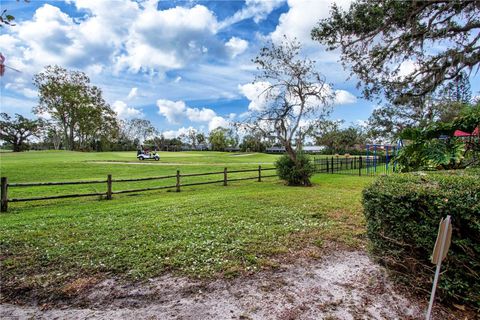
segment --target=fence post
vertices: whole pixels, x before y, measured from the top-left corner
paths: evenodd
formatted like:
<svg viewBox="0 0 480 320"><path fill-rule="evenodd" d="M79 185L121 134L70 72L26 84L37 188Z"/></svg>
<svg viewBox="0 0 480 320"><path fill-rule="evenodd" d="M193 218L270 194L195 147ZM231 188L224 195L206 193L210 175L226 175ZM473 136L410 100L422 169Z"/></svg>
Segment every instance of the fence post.
<svg viewBox="0 0 480 320"><path fill-rule="evenodd" d="M327 157L326 162L326 173L329 173L329 162Z"/></svg>
<svg viewBox="0 0 480 320"><path fill-rule="evenodd" d="M223 185L226 186L227 186L227 180L228 182L227 177L227 167L225 167L224 170L224 178Z"/></svg>
<svg viewBox="0 0 480 320"><path fill-rule="evenodd" d="M359 176L361 176L362 162L362 158L360 155L359 160L359 167L358 165L359 169Z"/></svg>
<svg viewBox="0 0 480 320"><path fill-rule="evenodd" d="M112 198L112 176L113 175L109 174L107 176L107 195L106 199L109 200L113 199Z"/></svg>
<svg viewBox="0 0 480 320"><path fill-rule="evenodd" d="M334 171L334 165L333 161L334 157L332 155L331 160L331 173L335 172Z"/></svg>
<svg viewBox="0 0 480 320"><path fill-rule="evenodd" d="M176 192L180 192L180 170L177 170L176 177Z"/></svg>
<svg viewBox="0 0 480 320"><path fill-rule="evenodd" d="M261 165L259 165L258 170L258 182L261 182Z"/></svg>
<svg viewBox="0 0 480 320"><path fill-rule="evenodd" d="M3 212L7 212L8 208L8 181L7 177L1 177L1 207L0 211Z"/></svg>

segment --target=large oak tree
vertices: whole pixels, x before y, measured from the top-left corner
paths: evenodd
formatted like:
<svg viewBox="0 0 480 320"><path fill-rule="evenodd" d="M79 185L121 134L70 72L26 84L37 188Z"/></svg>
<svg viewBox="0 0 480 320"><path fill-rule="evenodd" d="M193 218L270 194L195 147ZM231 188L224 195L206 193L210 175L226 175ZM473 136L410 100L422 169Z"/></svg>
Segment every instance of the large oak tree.
<svg viewBox="0 0 480 320"><path fill-rule="evenodd" d="M22 115L16 114L14 118L6 113L0 113L0 139L12 145L14 152L24 151L28 149L28 141L30 137L38 136L41 132L43 123L40 119L33 120L26 118Z"/></svg>
<svg viewBox="0 0 480 320"><path fill-rule="evenodd" d="M105 101L102 96L102 92L98 87L90 85L90 79L85 73L78 71L71 71L58 66L47 66L44 71L39 73L34 76L34 84L37 86L39 95L39 102L38 106L34 108L34 112L39 115L48 114L57 125L61 128L62 132L64 145L66 149L71 150L89 148L99 143L99 141L107 141L115 136L118 132L118 126L116 114Z"/></svg>

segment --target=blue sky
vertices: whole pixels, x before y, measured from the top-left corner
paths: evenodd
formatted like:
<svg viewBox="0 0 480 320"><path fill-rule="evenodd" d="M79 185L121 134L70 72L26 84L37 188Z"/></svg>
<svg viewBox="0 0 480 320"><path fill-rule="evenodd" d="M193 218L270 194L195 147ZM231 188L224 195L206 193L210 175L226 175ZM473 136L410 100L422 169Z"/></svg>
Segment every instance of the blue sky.
<svg viewBox="0 0 480 320"><path fill-rule="evenodd" d="M347 80L348 74L338 61L338 53L325 51L321 45L310 40L310 31L319 19L327 17L331 4L335 2L346 9L352 0L310 0L181 1L85 0L19 2L2 0L2 7L16 17L16 25L0 29L0 50L7 58L6 64L22 72L8 70L1 80L1 111L29 115L37 100L35 89L32 84L32 76L48 64L56 64L72 69L82 70L90 76L92 83L102 88L106 100L122 118L140 117L148 119L167 135L172 136L190 127L207 132L215 127L227 125L229 121L238 121L242 115L258 102L258 89L250 84L256 73L251 60L267 40L279 41L283 34L290 38L295 37L303 43L305 55L317 61L318 69L332 85L337 95L332 119L344 119L347 123L358 123L368 118L376 104L359 98L355 79ZM480 88L479 80L473 80L472 87L475 95Z"/></svg>

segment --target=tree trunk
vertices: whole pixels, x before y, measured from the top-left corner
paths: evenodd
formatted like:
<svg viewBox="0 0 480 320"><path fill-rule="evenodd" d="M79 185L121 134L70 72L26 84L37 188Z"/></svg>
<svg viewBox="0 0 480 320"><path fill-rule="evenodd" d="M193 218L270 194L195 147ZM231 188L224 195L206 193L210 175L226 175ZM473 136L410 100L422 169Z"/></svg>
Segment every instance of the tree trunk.
<svg viewBox="0 0 480 320"><path fill-rule="evenodd" d="M68 139L69 143L69 150L73 151L74 149L74 132L73 127L72 125L69 129L69 135Z"/></svg>
<svg viewBox="0 0 480 320"><path fill-rule="evenodd" d="M295 163L297 163L296 154L295 150L293 148L290 143L286 143L285 148L287 153L291 160Z"/></svg>

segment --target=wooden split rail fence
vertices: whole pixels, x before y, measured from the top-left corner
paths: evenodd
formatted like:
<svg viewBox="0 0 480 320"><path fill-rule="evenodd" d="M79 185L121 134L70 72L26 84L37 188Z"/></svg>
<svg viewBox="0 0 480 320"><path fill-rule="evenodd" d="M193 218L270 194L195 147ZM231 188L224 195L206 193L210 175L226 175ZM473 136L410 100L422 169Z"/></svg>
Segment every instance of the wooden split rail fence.
<svg viewBox="0 0 480 320"><path fill-rule="evenodd" d="M157 190L166 189L175 189L176 192L180 192L182 187L221 183L226 187L229 182L245 180L256 180L261 183L262 178L274 177L278 174L265 175L261 173L265 171L275 170L275 168L263 168L259 165L258 169L230 170L226 168L222 171L203 173L199 173L181 174L179 169L174 175L141 178L121 179L113 179L111 174L108 175L106 180L73 181L57 182L23 183L9 183L7 177L1 177L1 205L0 212L7 212L9 202L19 202L34 201L58 199L97 196L105 196L106 200L111 200L114 194L119 194ZM101 192L89 193L69 194L46 196L18 198L8 198L8 194L9 188L26 187L37 187L48 186L69 185L92 184L101 184L106 182L106 192ZM144 188L113 191L112 186L114 182L133 182L155 180L172 179L176 179L175 185L146 187ZM219 180L198 182L181 184L181 177L189 177L206 176L209 175L223 175L223 179ZM245 173L252 172L258 173L251 177L229 178L228 175L234 173Z"/></svg>

